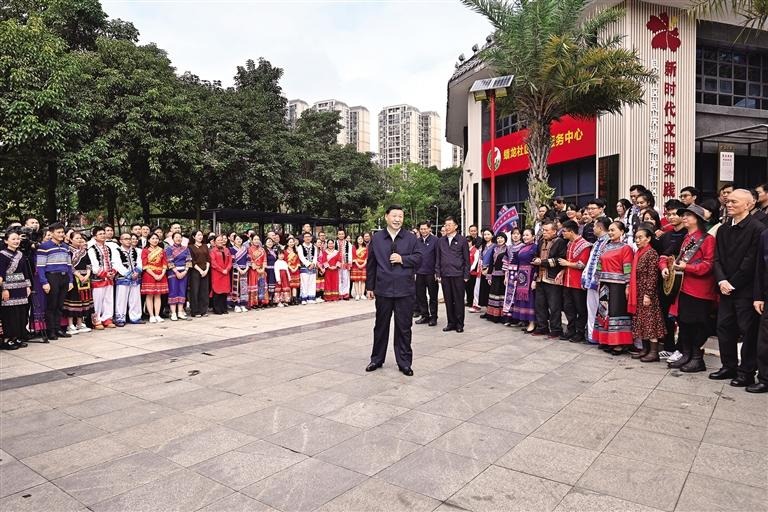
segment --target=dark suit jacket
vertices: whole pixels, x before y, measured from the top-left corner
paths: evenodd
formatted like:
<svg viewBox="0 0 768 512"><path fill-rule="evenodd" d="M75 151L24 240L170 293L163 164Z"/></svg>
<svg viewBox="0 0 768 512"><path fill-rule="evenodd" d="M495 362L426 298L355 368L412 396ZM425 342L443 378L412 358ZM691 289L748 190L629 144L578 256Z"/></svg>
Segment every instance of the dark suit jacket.
<svg viewBox="0 0 768 512"><path fill-rule="evenodd" d="M549 279L555 279L557 275L564 268L558 264L558 259L566 257L568 243L564 238L556 237L553 242L548 255L548 259L542 260L539 272L544 271ZM541 250L539 249L538 257L541 257Z"/></svg>
<svg viewBox="0 0 768 512"><path fill-rule="evenodd" d="M413 233L401 228L395 238L394 243L386 228L372 235L366 268L366 290L374 293L383 297L402 297L415 295L415 272L422 260L421 244ZM403 263L394 265L390 264L389 259L393 251L401 255Z"/></svg>
<svg viewBox="0 0 768 512"><path fill-rule="evenodd" d="M425 242L421 237L417 237L418 243L421 244L422 259L421 263L416 272L419 275L434 275L436 266L436 249L439 239L435 235L430 234Z"/></svg>
<svg viewBox="0 0 768 512"><path fill-rule="evenodd" d="M734 226L730 219L719 227L716 238L716 247L714 267L715 283L727 280L735 289L730 296L736 298L752 298L755 280L756 262L758 255L758 247L761 235L766 227L752 215L747 215L745 219Z"/></svg>
<svg viewBox="0 0 768 512"><path fill-rule="evenodd" d="M448 236L444 236L439 239L436 252L436 265L435 272L438 277L460 277L464 279L469 279L469 250L467 241L465 237L457 233L453 238L449 246Z"/></svg>

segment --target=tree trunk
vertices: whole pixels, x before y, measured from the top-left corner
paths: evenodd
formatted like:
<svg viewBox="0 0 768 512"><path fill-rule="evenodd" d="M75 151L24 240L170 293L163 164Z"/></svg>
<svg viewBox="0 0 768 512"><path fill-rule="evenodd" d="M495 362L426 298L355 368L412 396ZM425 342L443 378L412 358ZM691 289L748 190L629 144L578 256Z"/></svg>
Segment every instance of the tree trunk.
<svg viewBox="0 0 768 512"><path fill-rule="evenodd" d="M46 203L46 217L49 224L57 221L57 195L58 173L58 166L56 160L52 160L47 163Z"/></svg>
<svg viewBox="0 0 768 512"><path fill-rule="evenodd" d="M114 191L110 190L107 193L107 222L114 227L116 226L115 220L116 208L116 197Z"/></svg>
<svg viewBox="0 0 768 512"><path fill-rule="evenodd" d="M529 121L527 139L530 169L528 176L528 190L529 194L528 203L528 217L525 224L532 224L539 206L548 202L551 198L553 190L548 183L549 176L547 163L551 148L550 123L538 119Z"/></svg>

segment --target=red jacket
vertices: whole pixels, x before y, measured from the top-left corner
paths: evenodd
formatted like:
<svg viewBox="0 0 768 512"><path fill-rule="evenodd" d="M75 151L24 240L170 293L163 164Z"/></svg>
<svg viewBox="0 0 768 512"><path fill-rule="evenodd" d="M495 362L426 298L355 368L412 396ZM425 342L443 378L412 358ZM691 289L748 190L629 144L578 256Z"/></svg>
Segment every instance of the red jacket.
<svg viewBox="0 0 768 512"><path fill-rule="evenodd" d="M589 259L591 251L590 250L592 244L582 237L578 237L577 239L568 243L565 259L572 263L582 263L581 268L566 267L565 271L563 284L565 287L581 289L581 278L583 270Z"/></svg>
<svg viewBox="0 0 768 512"><path fill-rule="evenodd" d="M710 300L717 300L716 287L713 266L714 268L715 250L715 236L705 235L707 237L701 246L687 264L684 270L684 277L681 289L681 292L696 298ZM689 243L692 237L689 233L684 239L682 245L682 251ZM701 236L701 233L697 232L694 236Z"/></svg>
<svg viewBox="0 0 768 512"><path fill-rule="evenodd" d="M229 250L224 246L221 250L215 247L210 250L211 268L211 290L213 294L231 293L231 274L233 258Z"/></svg>

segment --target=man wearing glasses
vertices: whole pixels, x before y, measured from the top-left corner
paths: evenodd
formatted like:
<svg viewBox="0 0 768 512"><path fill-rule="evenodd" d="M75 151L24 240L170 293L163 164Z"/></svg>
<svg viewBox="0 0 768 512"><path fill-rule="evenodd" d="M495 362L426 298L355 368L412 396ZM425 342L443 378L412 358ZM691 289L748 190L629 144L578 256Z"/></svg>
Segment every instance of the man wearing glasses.
<svg viewBox="0 0 768 512"><path fill-rule="evenodd" d="M596 198L589 201L586 206L586 210L592 220L587 224L584 225L581 236L592 245L597 241L597 237L594 232L594 228L595 220L603 216L606 205L606 201L600 198Z"/></svg>
<svg viewBox="0 0 768 512"><path fill-rule="evenodd" d="M688 186L681 189L679 197L680 201L683 203L685 208L693 204L698 204L698 199L700 194L699 190L692 186Z"/></svg>

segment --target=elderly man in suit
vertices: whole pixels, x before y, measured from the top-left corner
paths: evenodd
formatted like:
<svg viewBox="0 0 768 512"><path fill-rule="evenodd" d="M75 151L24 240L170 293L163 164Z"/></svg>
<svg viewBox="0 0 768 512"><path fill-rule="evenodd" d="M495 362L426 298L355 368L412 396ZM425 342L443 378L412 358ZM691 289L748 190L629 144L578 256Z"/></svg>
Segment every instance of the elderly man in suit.
<svg viewBox="0 0 768 512"><path fill-rule="evenodd" d="M395 321L394 348L398 369L407 376L413 376L411 343L412 331L412 314L414 309L415 291L415 273L422 261L421 245L414 234L402 228L404 214L401 206L393 205L386 209L387 228L374 234L371 241L366 269L366 289L369 300L375 298L376 314L374 329L374 340L370 363L365 370L369 372L382 367L386 357L391 320L394 312Z"/></svg>

